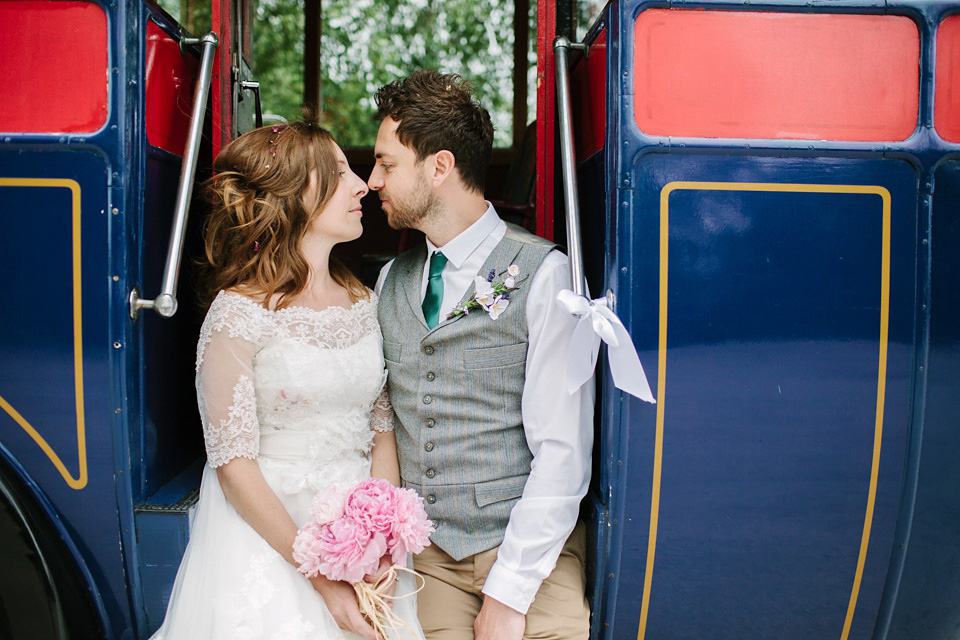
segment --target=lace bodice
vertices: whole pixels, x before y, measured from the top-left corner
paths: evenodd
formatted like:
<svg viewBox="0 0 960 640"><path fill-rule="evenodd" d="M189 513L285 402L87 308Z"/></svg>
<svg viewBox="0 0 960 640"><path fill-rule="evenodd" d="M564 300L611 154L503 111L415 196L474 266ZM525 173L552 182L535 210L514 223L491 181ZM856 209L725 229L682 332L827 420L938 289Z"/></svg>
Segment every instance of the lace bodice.
<svg viewBox="0 0 960 640"><path fill-rule="evenodd" d="M263 463L299 470L291 475L292 491L314 481L308 476L323 473L333 481L350 480L368 463L374 432L392 430L393 413L386 395L384 362L374 294L348 308L332 307L320 311L294 306L272 312L244 296L220 292L210 307L201 331L197 354L197 390L209 465L217 467L236 457L260 458ZM340 474L331 465L342 467Z"/></svg>

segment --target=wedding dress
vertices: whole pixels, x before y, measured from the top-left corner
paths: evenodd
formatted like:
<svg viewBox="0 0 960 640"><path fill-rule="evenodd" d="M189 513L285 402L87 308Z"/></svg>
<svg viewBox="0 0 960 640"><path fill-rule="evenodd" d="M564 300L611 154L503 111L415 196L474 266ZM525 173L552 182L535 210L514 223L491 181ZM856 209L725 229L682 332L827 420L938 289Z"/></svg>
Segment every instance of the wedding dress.
<svg viewBox="0 0 960 640"><path fill-rule="evenodd" d="M201 330L197 359L197 391L207 453L197 509L191 527L189 543L176 578L165 619L153 640L315 640L357 639L361 636L341 630L310 583L242 519L223 495L215 468L238 456L257 460L264 477L299 528L307 522L313 496L336 483L351 483L369 476L371 447L375 431L390 431L394 419L385 388L385 374L375 297L357 302L351 308L331 307L320 311L296 306L271 312L246 297L221 292L212 304ZM397 589L394 610L409 626L392 640L423 640L417 618L412 576L401 574Z"/></svg>

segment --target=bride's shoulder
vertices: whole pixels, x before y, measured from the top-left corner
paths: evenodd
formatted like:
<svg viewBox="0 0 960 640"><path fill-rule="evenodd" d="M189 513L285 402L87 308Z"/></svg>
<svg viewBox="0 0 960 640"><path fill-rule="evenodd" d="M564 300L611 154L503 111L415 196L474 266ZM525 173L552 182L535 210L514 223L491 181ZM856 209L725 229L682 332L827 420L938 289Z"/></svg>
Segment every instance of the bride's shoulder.
<svg viewBox="0 0 960 640"><path fill-rule="evenodd" d="M257 342L263 331L266 311L260 302L238 291L231 289L220 291L213 300L208 310L201 329L200 342L201 348L208 342L215 333L224 332L232 338L242 338L252 342Z"/></svg>
<svg viewBox="0 0 960 640"><path fill-rule="evenodd" d="M262 300L251 296L235 288L219 291L212 302L207 313L207 320L231 322L242 321L253 321L261 318L265 309Z"/></svg>

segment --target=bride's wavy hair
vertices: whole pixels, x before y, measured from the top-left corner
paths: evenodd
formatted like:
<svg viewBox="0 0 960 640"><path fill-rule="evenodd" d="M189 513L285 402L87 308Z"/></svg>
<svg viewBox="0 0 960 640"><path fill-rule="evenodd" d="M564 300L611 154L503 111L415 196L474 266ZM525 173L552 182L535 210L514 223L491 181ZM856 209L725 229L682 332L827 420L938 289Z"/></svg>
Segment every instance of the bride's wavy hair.
<svg viewBox="0 0 960 640"><path fill-rule="evenodd" d="M205 260L201 263L209 300L220 290L238 288L248 295L262 298L265 308L278 293L275 309L286 307L307 287L309 267L301 249L301 241L313 220L331 199L338 185L339 173L332 135L320 126L316 112L304 109L303 120L284 125L266 126L245 133L225 146L214 161L214 175L204 185L212 206L203 228ZM333 279L347 290L352 302L368 298L368 292L357 277L341 262L330 257L330 272ZM319 174L316 200L305 206L302 198L314 169Z"/></svg>

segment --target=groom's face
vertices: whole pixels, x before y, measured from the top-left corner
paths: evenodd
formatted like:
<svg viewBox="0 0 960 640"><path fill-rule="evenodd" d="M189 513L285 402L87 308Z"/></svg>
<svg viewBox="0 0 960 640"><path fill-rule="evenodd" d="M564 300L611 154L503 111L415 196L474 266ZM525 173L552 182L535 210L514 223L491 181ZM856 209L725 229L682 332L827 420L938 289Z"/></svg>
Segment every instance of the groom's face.
<svg viewBox="0 0 960 640"><path fill-rule="evenodd" d="M389 224L393 229L419 228L420 223L438 208L438 199L433 193L425 175L426 163L418 162L414 151L400 142L396 135L398 121L388 117L382 121L378 133L375 148L376 163L368 181L371 190L377 191Z"/></svg>

